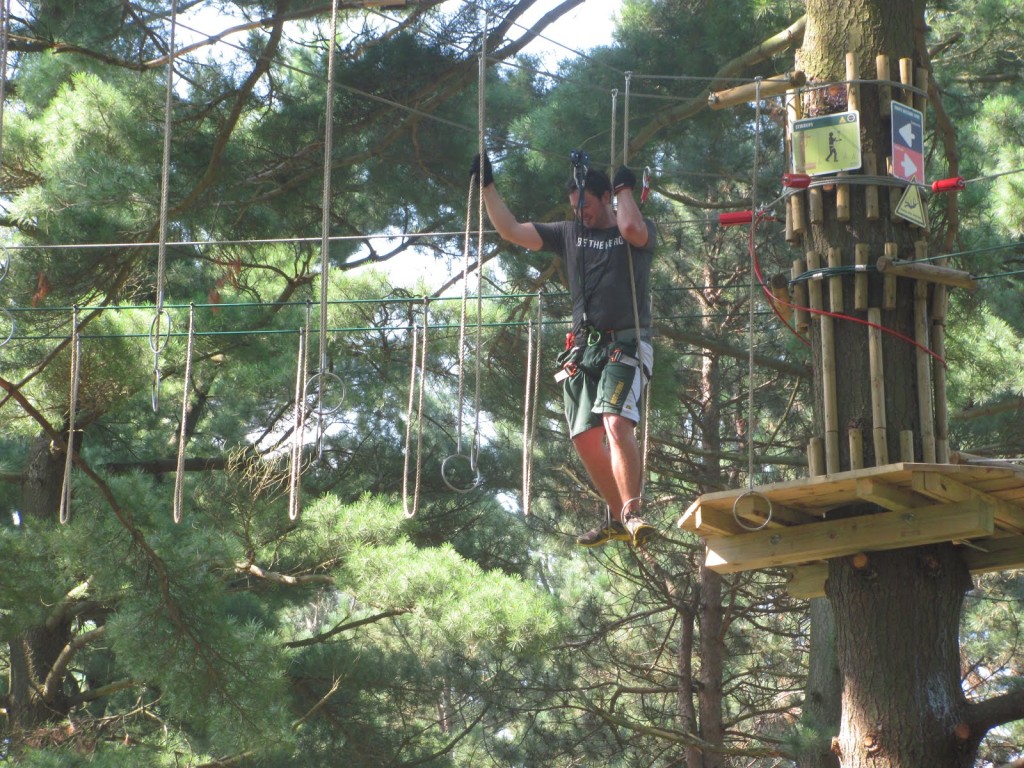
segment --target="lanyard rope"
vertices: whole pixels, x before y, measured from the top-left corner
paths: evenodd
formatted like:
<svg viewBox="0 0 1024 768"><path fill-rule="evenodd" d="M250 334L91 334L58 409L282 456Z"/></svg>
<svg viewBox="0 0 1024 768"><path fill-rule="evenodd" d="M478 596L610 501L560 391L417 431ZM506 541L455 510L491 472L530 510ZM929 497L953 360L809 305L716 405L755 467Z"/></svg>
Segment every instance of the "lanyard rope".
<svg viewBox="0 0 1024 768"><path fill-rule="evenodd" d="M189 305L189 320L185 364L182 389L182 407L178 443L176 471L173 498L173 523L180 523L182 517L185 455L185 447L187 439L188 395L191 376L195 335L194 324L195 317L194 304Z"/></svg>
<svg viewBox="0 0 1024 768"><path fill-rule="evenodd" d="M70 373L68 426L65 442L65 462L59 511L59 520L61 524L66 524L70 518L71 510L71 476L74 452L74 436L76 424L77 403L79 386L79 374L81 342L79 332L78 307L74 306L72 316L72 325L70 345Z"/></svg>
<svg viewBox="0 0 1024 768"><path fill-rule="evenodd" d="M290 456L289 499L288 516L291 521L297 521L301 513L301 492L302 454L305 426L305 394L308 365L308 357L310 324L309 319L310 314L309 303L307 305L305 326L299 330L294 403L293 429Z"/></svg>

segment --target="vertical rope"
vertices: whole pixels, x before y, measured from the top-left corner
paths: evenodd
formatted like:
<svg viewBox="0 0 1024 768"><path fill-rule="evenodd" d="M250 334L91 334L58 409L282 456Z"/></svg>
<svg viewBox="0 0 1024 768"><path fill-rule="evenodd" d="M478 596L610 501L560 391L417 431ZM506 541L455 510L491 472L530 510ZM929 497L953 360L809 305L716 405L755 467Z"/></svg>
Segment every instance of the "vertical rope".
<svg viewBox="0 0 1024 768"><path fill-rule="evenodd" d="M10 31L10 0L5 0L0 10L1 15L0 22L0 166L2 166L3 154L3 120L6 95L7 62Z"/></svg>
<svg viewBox="0 0 1024 768"><path fill-rule="evenodd" d="M331 183L333 146L333 113L335 82L335 54L337 31L338 0L332 0L331 27L328 55L328 66L325 113L321 236L319 315L319 362L317 379L317 459L322 460L326 416L323 405L323 395L328 375L327 345L328 317L328 289L330 274L330 230L332 187Z"/></svg>
<svg viewBox="0 0 1024 768"><path fill-rule="evenodd" d="M159 411L159 397L161 380L159 368L160 353L165 346L170 334L170 321L168 316L166 332L161 327L166 311L163 309L166 265L169 186L172 127L176 17L176 2L172 0L166 78L164 114L164 131L162 156L156 287L156 304L155 315L150 332L150 344L154 357L151 399L154 413Z"/></svg>
<svg viewBox="0 0 1024 768"><path fill-rule="evenodd" d="M524 403L522 489L522 503L523 513L527 516L531 514L532 473L534 441L539 410L539 377L541 365L543 333L543 295L538 293L538 314L536 322L536 342L534 342L533 323L528 326L528 343L526 367L526 379Z"/></svg>
<svg viewBox="0 0 1024 768"><path fill-rule="evenodd" d="M408 493L408 479L412 448L411 442L414 396L416 388L417 351L415 324L411 330L411 343L410 384L406 426L405 455L403 471L403 510L407 518L414 517L418 511L422 471L422 429L424 396L426 376L427 335L429 303L425 298L421 351L418 403L416 417L416 460L413 499L410 507Z"/></svg>
<svg viewBox="0 0 1024 768"><path fill-rule="evenodd" d="M294 522L301 516L301 490L302 456L305 420L305 389L308 364L309 330L310 307L307 302L305 327L299 329L294 403L293 430L290 454L289 499L288 515L290 520Z"/></svg>
<svg viewBox="0 0 1024 768"><path fill-rule="evenodd" d="M189 309L189 319L185 363L182 392L182 407L178 443L176 470L173 498L173 523L180 523L182 516L184 476L185 446L187 439L188 393L191 376L195 334L194 327L195 305L190 302Z"/></svg>
<svg viewBox="0 0 1024 768"><path fill-rule="evenodd" d="M611 115L610 136L609 145L610 149L609 172L613 174L615 165L615 147L617 131L616 125L617 115L618 88L611 90Z"/></svg>
<svg viewBox="0 0 1024 768"><path fill-rule="evenodd" d="M74 453L74 436L76 423L77 403L79 386L80 342L78 314L78 308L76 304L72 312L72 325L70 347L70 371L68 428L65 439L65 461L59 510L59 520L60 524L66 524L70 518L71 510L71 477Z"/></svg>
<svg viewBox="0 0 1024 768"><path fill-rule="evenodd" d="M630 91L630 87L632 72L627 70L624 74L625 79L624 92L624 107L623 130L623 140L622 163L624 165L628 164L629 121Z"/></svg>
<svg viewBox="0 0 1024 768"><path fill-rule="evenodd" d="M477 211L477 273L476 277L477 295L477 305L474 378L475 382L474 405L474 427L472 443L470 450L470 470L477 474L480 443L482 343L482 301L484 270L484 224L483 173L478 174L479 188ZM483 17L481 21L481 46L478 65L478 150L482 159L484 155L485 145L484 129L485 123L486 54L487 32L487 12L483 9Z"/></svg>
<svg viewBox="0 0 1024 768"><path fill-rule="evenodd" d="M754 485L754 390L755 382L754 327L755 313L754 308L756 292L756 271L754 261L753 240L758 218L757 200L761 111L761 77L755 79L755 123L753 172L751 194L751 207L752 213L750 229L750 275L748 333L748 369L747 428L746 432L748 460L747 467L748 488L752 489Z"/></svg>

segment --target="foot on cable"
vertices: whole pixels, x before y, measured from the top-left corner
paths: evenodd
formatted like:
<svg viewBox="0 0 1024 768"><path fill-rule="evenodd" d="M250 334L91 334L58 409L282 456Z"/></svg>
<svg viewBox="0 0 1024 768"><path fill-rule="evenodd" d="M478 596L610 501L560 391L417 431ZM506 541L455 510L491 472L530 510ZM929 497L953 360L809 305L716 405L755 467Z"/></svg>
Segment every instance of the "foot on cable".
<svg viewBox="0 0 1024 768"><path fill-rule="evenodd" d="M652 535L656 533L656 528L645 521L638 515L634 513L627 513L624 519L623 527L628 533L633 544L637 546L644 544Z"/></svg>
<svg viewBox="0 0 1024 768"><path fill-rule="evenodd" d="M603 545L612 541L622 541L633 542L634 534L628 530L619 520L605 520L601 525L577 537L576 541L579 546L586 547L594 547Z"/></svg>

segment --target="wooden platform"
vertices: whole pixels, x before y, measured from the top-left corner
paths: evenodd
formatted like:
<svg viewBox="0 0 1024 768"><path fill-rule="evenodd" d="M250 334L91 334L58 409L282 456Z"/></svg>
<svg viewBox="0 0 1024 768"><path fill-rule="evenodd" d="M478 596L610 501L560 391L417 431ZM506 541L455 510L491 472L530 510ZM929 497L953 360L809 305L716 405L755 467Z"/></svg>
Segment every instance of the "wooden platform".
<svg viewBox="0 0 1024 768"><path fill-rule="evenodd" d="M677 522L679 527L703 537L707 546L706 565L721 574L782 565L791 569L790 593L804 598L822 594L827 559L865 552L895 549L948 541L962 544L969 568L976 573L1024 567L1024 466L901 463L703 495L692 504ZM870 504L875 511L854 517L829 520L829 511L854 504ZM771 504L771 519L765 514Z"/></svg>

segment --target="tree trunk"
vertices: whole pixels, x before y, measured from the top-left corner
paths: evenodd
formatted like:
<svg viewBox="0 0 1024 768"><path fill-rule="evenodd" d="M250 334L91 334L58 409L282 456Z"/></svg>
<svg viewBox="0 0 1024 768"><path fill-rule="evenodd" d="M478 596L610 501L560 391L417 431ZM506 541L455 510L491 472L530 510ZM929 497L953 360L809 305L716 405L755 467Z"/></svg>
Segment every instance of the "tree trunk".
<svg viewBox="0 0 1024 768"><path fill-rule="evenodd" d="M801 721L805 736L800 745L797 756L797 764L802 768L838 768L840 762L832 749L832 738L838 733L841 721L842 708L841 703L842 683L837 662L835 621L832 609L827 599L815 598L809 603L810 631L810 644L807 681Z"/></svg>
<svg viewBox="0 0 1024 768"><path fill-rule="evenodd" d="M9 642L9 690L6 703L10 727L15 734L26 732L63 717L68 711L62 687L58 686L53 695L44 698L43 691L47 676L58 656L71 637L71 626L66 620L60 620L26 630ZM25 527L52 525L58 520L65 456L64 451L54 449L48 436L41 436L31 445L28 466L23 478L21 510Z"/></svg>
<svg viewBox="0 0 1024 768"><path fill-rule="evenodd" d="M830 560L826 592L835 607L838 657L843 676L843 720L837 746L843 768L968 768L973 765L974 751L957 738L956 727L965 720L967 704L961 688L958 636L960 614L964 593L972 587L969 573L952 544L870 554L866 567L855 568L851 558Z"/></svg>
<svg viewBox="0 0 1024 768"><path fill-rule="evenodd" d="M966 707L960 684L957 638L962 597L970 585L969 575L952 544L869 554L868 566L856 569L850 559L831 560L826 590L835 616L837 657L843 692L841 726L834 745L842 768L960 768L971 765L974 752L956 739L955 730ZM831 307L826 289L824 308L846 317L812 322L816 434L826 436L823 414L827 376L822 355L822 331L831 325L835 335L835 427L841 433L836 470L851 469L846 427L864 426L864 467L901 461L900 432L912 431L916 458L923 457L921 437L932 416L920 413L914 338L914 282L898 280L893 304L886 306L881 275L869 274L868 313L853 304L854 278L843 277L843 305ZM919 0L807 0L807 28L798 64L811 84L847 81L847 53L856 65L856 79L876 79L876 56L887 55L890 68L881 78L899 81L899 61L906 58L915 72L923 59L915 50L915 24L923 26L923 3ZM854 266L856 247L867 250L869 266L888 251L903 259L915 258L915 241L926 236L907 223L890 219L894 201L888 186L879 186L880 216L869 221L864 186L837 187L824 193L823 218L810 224L804 250L818 253L824 266L831 251L845 268ZM884 86L863 82L856 89L863 157L872 152L878 160L878 174L885 175L886 158L892 155L890 119L879 109ZM884 415L879 424L873 407L866 320L880 317ZM843 90L805 90L802 101L805 117L846 111L851 107ZM829 518L877 512L875 505L862 504L829 511ZM848 217L839 215L838 194L848 194ZM906 95L897 88L892 92L894 102Z"/></svg>

